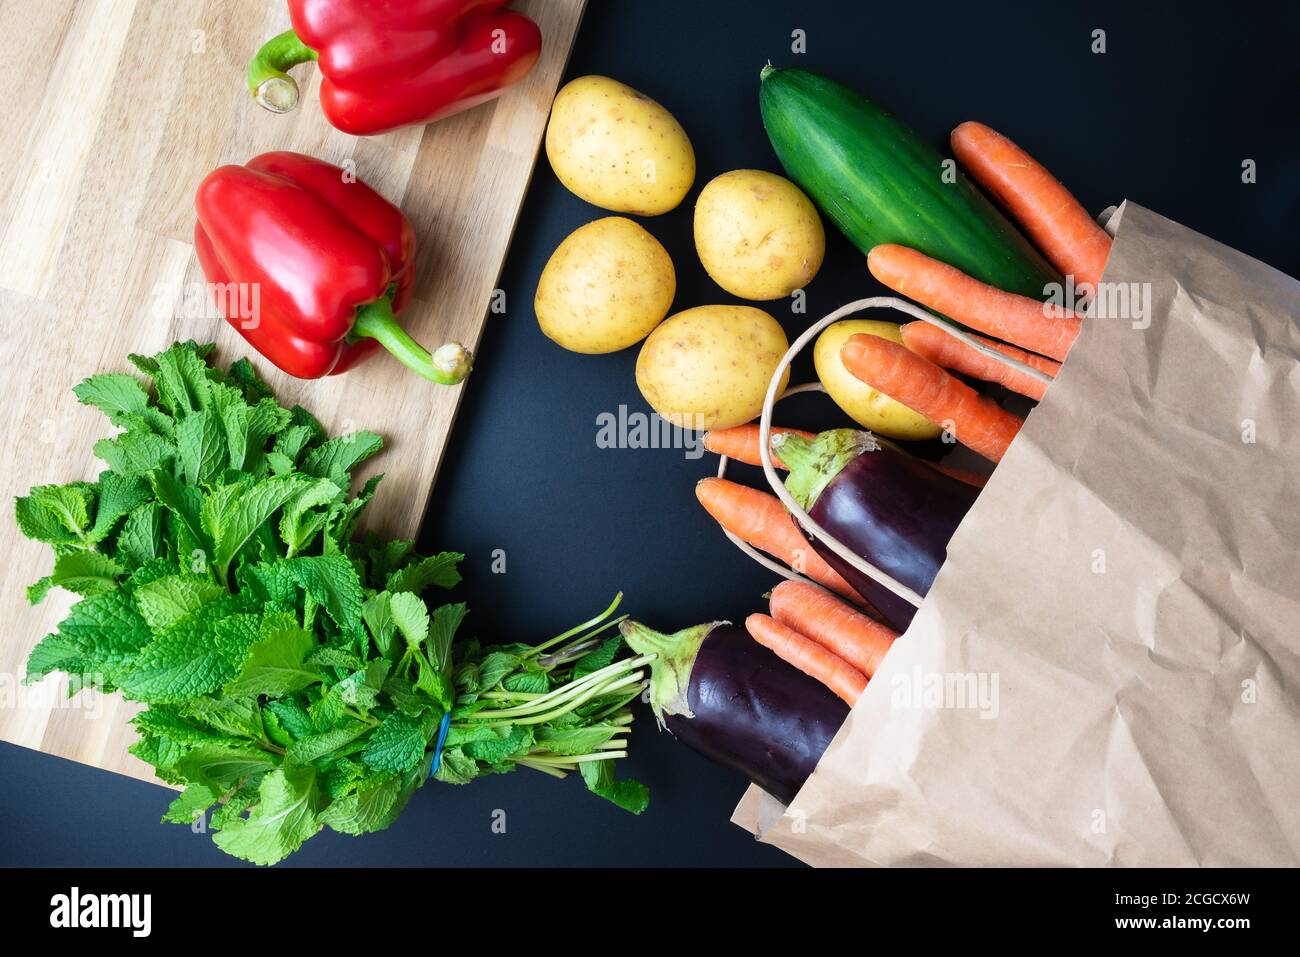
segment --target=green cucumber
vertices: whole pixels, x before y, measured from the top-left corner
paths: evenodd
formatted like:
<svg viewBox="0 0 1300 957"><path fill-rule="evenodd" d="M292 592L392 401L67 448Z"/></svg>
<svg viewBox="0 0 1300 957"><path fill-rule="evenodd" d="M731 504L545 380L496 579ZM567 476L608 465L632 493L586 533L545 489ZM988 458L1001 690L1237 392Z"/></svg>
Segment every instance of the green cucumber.
<svg viewBox="0 0 1300 957"><path fill-rule="evenodd" d="M1038 299L1047 297L1046 284L1062 282L1061 277L983 195L950 164L953 175L945 176L944 158L901 121L869 99L832 80L801 69L775 69L769 64L761 72L760 103L764 127L785 170L864 255L882 242L906 245L997 288Z"/></svg>

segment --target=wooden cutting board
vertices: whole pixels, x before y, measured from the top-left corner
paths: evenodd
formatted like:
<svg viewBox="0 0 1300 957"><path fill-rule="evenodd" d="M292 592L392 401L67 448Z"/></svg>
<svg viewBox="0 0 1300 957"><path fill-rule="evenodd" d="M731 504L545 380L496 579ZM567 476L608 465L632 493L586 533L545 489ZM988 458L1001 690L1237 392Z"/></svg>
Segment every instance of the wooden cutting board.
<svg viewBox="0 0 1300 957"><path fill-rule="evenodd" d="M28 607L24 586L50 571L51 553L17 533L10 503L32 485L94 478L103 467L92 455L92 443L114 431L98 411L79 405L69 390L92 371L129 371L126 354L157 352L178 338L217 342L221 362L250 354L283 404L302 403L335 432L362 427L384 435L387 448L368 465L387 476L368 512L367 525L395 538L417 533L462 392L478 383L447 389L426 382L383 355L344 375L311 382L288 378L256 357L234 330L187 307L203 277L192 251L193 191L209 170L274 149L297 150L337 163L353 160L358 176L405 209L419 240L416 298L401 316L406 327L429 348L451 338L476 349L551 106L586 0L531 0L513 5L538 21L544 36L543 58L526 79L494 102L430 126L369 138L348 137L329 126L319 110L319 77L310 65L296 71L305 96L295 113L276 116L257 108L243 85L245 66L262 42L289 27L284 0L0 0L1 147L8 160L0 184L0 376L4 399L0 406L0 554L6 555L0 605L0 739L147 780L150 768L130 755L132 707L118 697L86 692L66 701L60 676L31 689L19 686L29 651L67 612L73 597L56 590L37 608Z"/></svg>

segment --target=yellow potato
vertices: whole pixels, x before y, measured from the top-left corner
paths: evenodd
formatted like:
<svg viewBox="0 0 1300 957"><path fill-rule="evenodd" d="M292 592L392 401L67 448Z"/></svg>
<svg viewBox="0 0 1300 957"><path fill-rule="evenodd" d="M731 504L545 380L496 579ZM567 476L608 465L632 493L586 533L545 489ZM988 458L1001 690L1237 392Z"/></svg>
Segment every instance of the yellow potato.
<svg viewBox="0 0 1300 957"><path fill-rule="evenodd" d="M726 428L748 422L759 415L770 380L788 345L784 331L774 318L762 310L747 306L716 305L692 308L669 317L653 331L643 345L637 361L636 378L641 393L658 414L678 427L696 429ZM783 389L789 378L788 368L780 381Z"/></svg>
<svg viewBox="0 0 1300 957"><path fill-rule="evenodd" d="M825 232L814 205L798 187L785 178L761 170L735 170L718 176L705 186L697 200L694 219L694 235L698 255L706 271L720 287L739 297L752 300L772 300L785 297L810 282L821 266L825 250Z"/></svg>
<svg viewBox="0 0 1300 957"><path fill-rule="evenodd" d="M558 178L569 190L586 201L609 210L647 216L665 213L677 206L691 189L695 174L695 156L689 139L677 120L657 102L618 81L602 76L584 76L571 81L560 90L554 101L545 139L547 156Z"/></svg>
<svg viewBox="0 0 1300 957"><path fill-rule="evenodd" d="M552 254L539 279L534 306L542 332L565 349L579 353L600 354L620 351L644 339L667 315L676 291L675 271L669 254L650 233L626 217L606 217L582 226L569 235Z"/></svg>
<svg viewBox="0 0 1300 957"><path fill-rule="evenodd" d="M922 440L936 438L943 430L924 417L864 383L847 371L840 358L840 351L849 337L860 333L876 335L901 344L902 340L898 325L892 322L869 320L845 320L831 325L820 334L814 346L814 364L819 379L829 395L846 414L864 428L888 437L907 440Z"/></svg>

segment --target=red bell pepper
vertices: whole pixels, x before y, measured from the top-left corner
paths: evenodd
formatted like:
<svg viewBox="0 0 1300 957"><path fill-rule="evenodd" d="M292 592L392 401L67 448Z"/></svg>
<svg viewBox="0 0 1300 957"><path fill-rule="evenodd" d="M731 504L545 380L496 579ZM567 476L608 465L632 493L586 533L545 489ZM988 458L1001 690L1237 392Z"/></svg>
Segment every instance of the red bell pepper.
<svg viewBox="0 0 1300 957"><path fill-rule="evenodd" d="M253 347L284 372L302 379L344 372L382 346L413 370L438 384L456 384L468 374L472 357L459 343L447 343L431 355L401 328L394 317L409 302L414 282L415 235L407 216L368 186L331 164L292 152L271 152L255 157L244 166L224 165L206 176L196 195L195 247L221 313ZM235 302L257 304L250 316L230 307Z"/></svg>
<svg viewBox="0 0 1300 957"><path fill-rule="evenodd" d="M536 24L526 16L501 9L508 0L289 0L292 29L266 42L249 66L248 85L259 105L275 112L287 112L298 104L298 87L286 70L306 61L318 60L322 76L321 103L326 116L334 127L353 135L377 134L405 126L431 122L491 99L530 72L540 55L542 37Z"/></svg>

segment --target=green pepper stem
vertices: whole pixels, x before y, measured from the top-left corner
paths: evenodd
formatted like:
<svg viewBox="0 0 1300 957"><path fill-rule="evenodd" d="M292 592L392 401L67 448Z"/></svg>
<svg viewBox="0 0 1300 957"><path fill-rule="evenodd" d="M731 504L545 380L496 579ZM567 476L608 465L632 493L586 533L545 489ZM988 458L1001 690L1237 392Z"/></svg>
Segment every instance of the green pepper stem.
<svg viewBox="0 0 1300 957"><path fill-rule="evenodd" d="M460 382L469 374L472 364L472 355L458 342L447 342L431 354L411 337L398 323L393 315L390 300L384 297L360 307L352 332L353 337L371 338L376 340L405 366L428 380L443 385L454 385Z"/></svg>
<svg viewBox="0 0 1300 957"><path fill-rule="evenodd" d="M288 112L295 108L299 99L299 90L295 81L286 71L299 64L317 59L317 51L305 46L292 29L274 37L263 45L249 65L247 76L248 86L258 104L271 112L280 113Z"/></svg>

